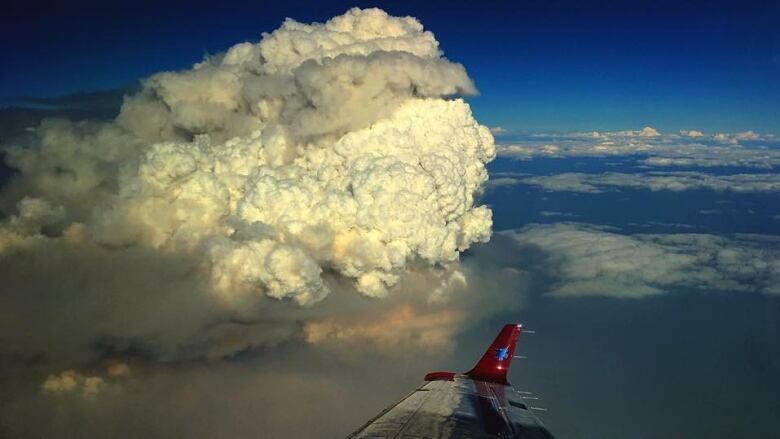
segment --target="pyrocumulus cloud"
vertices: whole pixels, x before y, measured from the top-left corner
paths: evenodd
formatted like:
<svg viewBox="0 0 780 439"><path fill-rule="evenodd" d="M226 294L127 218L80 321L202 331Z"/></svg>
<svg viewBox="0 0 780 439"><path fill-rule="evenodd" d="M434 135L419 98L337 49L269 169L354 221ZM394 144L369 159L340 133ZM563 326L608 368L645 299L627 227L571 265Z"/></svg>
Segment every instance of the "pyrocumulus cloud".
<svg viewBox="0 0 780 439"><path fill-rule="evenodd" d="M302 24L290 19L256 43L244 42L181 71L160 73L143 80L140 91L125 98L118 117L111 122L46 119L27 138L5 146L8 163L19 172L1 194L3 207L11 213L0 227L0 279L9 291L0 302L2 353L28 359L41 354L66 370L51 374L42 387L48 391L75 389L95 394L109 379L68 369L72 366L128 353L167 361L194 358L221 358L261 345L273 345L294 336L311 343L360 337L370 341L374 322L346 318L338 305L344 298L320 307L326 297L338 294L379 298L393 296L409 272L431 288L416 290L419 297L395 301L380 312L391 322L413 322L427 315L453 329L458 314L443 309L415 311L414 304L442 304L451 288L463 288L468 282L457 266L460 252L491 237L491 209L474 204L487 179L486 164L496 156L490 130L476 122L462 97L477 92L462 65L444 59L436 38L412 17L392 17L379 9L355 9L321 24ZM403 325L422 346L451 343L442 329L418 324Z"/></svg>

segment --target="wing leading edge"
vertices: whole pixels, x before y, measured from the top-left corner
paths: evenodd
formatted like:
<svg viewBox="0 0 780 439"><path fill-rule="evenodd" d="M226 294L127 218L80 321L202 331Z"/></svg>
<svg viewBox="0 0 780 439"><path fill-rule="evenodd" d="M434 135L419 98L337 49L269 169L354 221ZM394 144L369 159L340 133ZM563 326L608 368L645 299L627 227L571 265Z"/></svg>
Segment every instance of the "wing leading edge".
<svg viewBox="0 0 780 439"><path fill-rule="evenodd" d="M396 404L390 407L352 434L349 438L528 438L552 439L552 436L524 402L522 394L514 390L509 384L506 377L522 327L519 323L504 326L482 357L471 370L463 374L451 372L431 372L424 377L427 382Z"/></svg>

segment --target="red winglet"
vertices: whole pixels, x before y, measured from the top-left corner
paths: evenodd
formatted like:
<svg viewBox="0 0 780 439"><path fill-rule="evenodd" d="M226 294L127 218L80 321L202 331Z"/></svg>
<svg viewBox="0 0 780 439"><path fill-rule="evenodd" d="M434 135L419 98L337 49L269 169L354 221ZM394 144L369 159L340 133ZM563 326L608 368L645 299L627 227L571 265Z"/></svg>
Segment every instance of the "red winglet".
<svg viewBox="0 0 780 439"><path fill-rule="evenodd" d="M506 376L514 354L516 343L522 329L522 325L518 324L506 324L480 360L466 375L473 380L485 381L503 384L507 384Z"/></svg>

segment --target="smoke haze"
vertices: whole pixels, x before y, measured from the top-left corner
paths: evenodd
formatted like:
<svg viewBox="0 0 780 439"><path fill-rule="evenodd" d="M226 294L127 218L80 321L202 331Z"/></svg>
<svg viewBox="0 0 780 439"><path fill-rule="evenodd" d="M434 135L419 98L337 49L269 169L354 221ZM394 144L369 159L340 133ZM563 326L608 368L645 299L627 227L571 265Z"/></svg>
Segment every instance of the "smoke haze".
<svg viewBox="0 0 780 439"><path fill-rule="evenodd" d="M416 349L427 360L454 351L454 335L475 318L475 284L520 285L523 276L514 269L498 269L488 279L481 270L459 262L460 253L491 238L492 210L474 203L487 180L486 165L496 154L490 130L476 122L462 97L478 92L462 66L444 58L432 33L412 17L393 17L378 9L353 9L323 24L303 24L290 19L255 43L240 43L185 70L159 73L143 80L139 91L125 96L117 118L109 121L48 118L4 144L6 162L17 172L3 189L0 207L9 214L0 227L0 333L4 396L1 424L12 436L149 437L278 434L289 435L344 434L357 425L355 416L333 408L328 425L304 424L286 414L291 410L319 410L346 397L345 408L359 403L348 390L362 370L380 367L385 357ZM408 373L388 372L391 398L419 379L424 359ZM497 299L495 309L515 303ZM239 412L224 413L226 407L242 406ZM372 397L389 403L386 392Z"/></svg>

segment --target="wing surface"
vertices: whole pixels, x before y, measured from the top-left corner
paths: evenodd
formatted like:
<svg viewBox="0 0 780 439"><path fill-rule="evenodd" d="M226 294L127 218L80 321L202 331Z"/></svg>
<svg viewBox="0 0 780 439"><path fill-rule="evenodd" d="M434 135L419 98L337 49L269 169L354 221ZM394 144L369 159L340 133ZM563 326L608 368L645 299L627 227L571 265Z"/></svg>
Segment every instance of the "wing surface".
<svg viewBox="0 0 780 439"><path fill-rule="evenodd" d="M549 439L553 437L524 401L523 395L513 389L506 379L506 373L513 357L515 345L521 331L521 326L512 324L504 327L474 368L464 374L448 372L433 372L426 375L426 383L412 392L399 402L384 411L355 432L348 438L375 439L498 438Z"/></svg>
<svg viewBox="0 0 780 439"><path fill-rule="evenodd" d="M430 381L419 388L355 432L349 438L423 438L427 439L450 438L511 438L548 439L553 437L524 402L521 395L508 386L496 383L477 381L466 378L455 378L451 381L445 380Z"/></svg>

